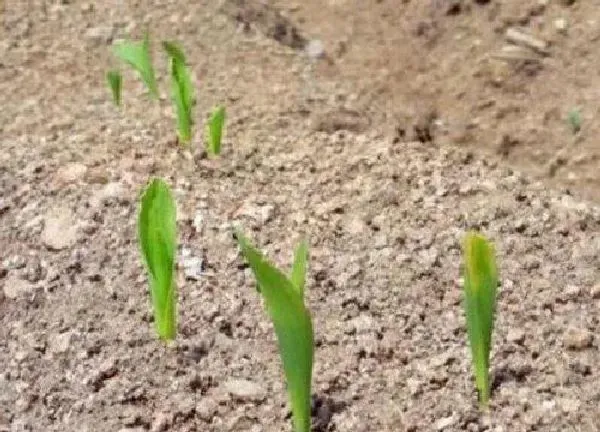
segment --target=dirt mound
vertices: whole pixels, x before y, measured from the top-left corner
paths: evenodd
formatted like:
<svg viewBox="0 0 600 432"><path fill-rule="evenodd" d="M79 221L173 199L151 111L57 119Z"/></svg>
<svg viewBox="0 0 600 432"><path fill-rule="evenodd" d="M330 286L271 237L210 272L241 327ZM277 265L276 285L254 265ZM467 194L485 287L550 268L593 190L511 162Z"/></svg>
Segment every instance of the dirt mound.
<svg viewBox="0 0 600 432"><path fill-rule="evenodd" d="M333 61L323 64L323 73L356 82L353 94L360 109L373 117L380 130L397 128L401 136L415 136L414 127L433 115L436 140L502 156L507 162L551 183L574 191L588 198L598 199L600 180L597 169L600 155L596 137L600 131L597 112L599 65L594 53L600 36L600 25L596 17L600 3L576 1L524 1L425 0L353 2L345 0L321 1L282 1L274 2L310 37L320 39ZM568 118L575 113L580 117L581 129L574 128Z"/></svg>

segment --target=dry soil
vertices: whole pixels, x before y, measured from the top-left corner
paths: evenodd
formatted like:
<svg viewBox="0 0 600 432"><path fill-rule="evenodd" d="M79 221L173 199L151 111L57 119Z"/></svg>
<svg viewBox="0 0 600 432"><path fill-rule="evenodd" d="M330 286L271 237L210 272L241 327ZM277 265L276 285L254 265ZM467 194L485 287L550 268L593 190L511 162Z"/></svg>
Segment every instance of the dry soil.
<svg viewBox="0 0 600 432"><path fill-rule="evenodd" d="M288 266L295 243L307 237L311 248L307 301L315 322L314 431L363 432L406 431L600 431L600 320L600 238L598 112L600 1L441 1L191 1L97 2L3 1L0 63L0 431L155 431L291 431L285 388L273 330L231 233L237 224L278 264ZM177 343L166 347L154 337L147 283L135 240L138 196L151 176L163 176L172 186L178 202L180 319ZM468 229L478 228L497 243L501 277L492 362L493 396L489 412L479 411L474 389L461 300L461 238ZM159 102L150 101L136 77L125 68L124 107L116 109L105 86L104 72L119 65L110 53L110 45L121 38L139 38L149 27L163 96ZM197 90L197 133L190 149L177 146L165 72L167 63L158 43L164 39L180 41L187 53ZM215 103L224 103L229 111L221 158L207 158L203 151L202 122ZM578 132L566 120L571 110L578 110L582 120Z"/></svg>

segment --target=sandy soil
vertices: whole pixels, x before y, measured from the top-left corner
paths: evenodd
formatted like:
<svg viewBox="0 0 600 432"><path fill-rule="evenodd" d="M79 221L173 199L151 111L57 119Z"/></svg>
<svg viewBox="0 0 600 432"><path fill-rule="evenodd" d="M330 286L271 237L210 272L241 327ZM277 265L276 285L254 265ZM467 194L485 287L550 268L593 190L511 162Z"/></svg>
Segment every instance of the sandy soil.
<svg viewBox="0 0 600 432"><path fill-rule="evenodd" d="M600 293L600 222L596 100L600 69L593 55L600 33L598 1L350 1L260 2L229 0L221 2L3 2L0 59L0 356L0 431L291 431L288 409L274 335L249 272L238 253L231 229L237 223L279 264L288 265L297 239L306 236L312 246L307 300L315 320L314 431L600 431L599 323ZM124 108L117 111L104 84L104 72L117 64L110 54L111 42L123 37L139 37L150 25L162 85L166 65L157 43L161 39L179 40L186 49L198 90L197 118L200 122L218 101L228 105L228 121L222 157L214 161L203 156L200 130L190 151L177 148L168 94L157 105L144 97L144 90L131 73L125 73ZM154 336L146 280L137 249L135 225L139 192L151 175L167 178L177 195L180 237L180 333L175 346L162 346ZM461 300L460 240L468 228L479 228L497 243L502 277L493 353L494 393L489 413L479 412L472 379ZM574 134L565 117L574 107L581 111L582 129ZM508 35L528 35L523 47L506 47Z"/></svg>

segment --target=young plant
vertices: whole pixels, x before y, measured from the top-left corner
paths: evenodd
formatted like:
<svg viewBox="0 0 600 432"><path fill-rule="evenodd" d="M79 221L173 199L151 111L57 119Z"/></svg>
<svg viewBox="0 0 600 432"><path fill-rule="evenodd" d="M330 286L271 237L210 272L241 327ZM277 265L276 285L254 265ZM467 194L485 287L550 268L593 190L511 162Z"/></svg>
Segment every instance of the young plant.
<svg viewBox="0 0 600 432"><path fill-rule="evenodd" d="M115 45L113 49L114 54L123 61L131 66L137 72L148 89L151 96L155 99L160 98L150 51L150 44L148 32L146 33L144 39L139 42L134 42L126 41Z"/></svg>
<svg viewBox="0 0 600 432"><path fill-rule="evenodd" d="M467 327L471 349L476 385L479 395L479 401L482 406L487 406L491 393L489 371L490 355L496 303L496 293L498 278L494 246L482 236L476 233L468 233L464 243L464 293Z"/></svg>
<svg viewBox="0 0 600 432"><path fill-rule="evenodd" d="M192 113L192 108L194 101L194 96L193 85L186 64L186 59L184 54L180 47L171 42L165 41L163 47L169 56L170 60L171 92L172 100L176 111L178 136L181 142L189 143L192 137L192 128L193 124Z"/></svg>
<svg viewBox="0 0 600 432"><path fill-rule="evenodd" d="M207 126L207 144L208 152L213 155L219 155L221 148L222 132L225 120L225 107L221 106L217 106L213 111L209 119Z"/></svg>
<svg viewBox="0 0 600 432"><path fill-rule="evenodd" d="M142 197L138 221L138 236L142 257L149 276L150 291L155 321L155 327L159 337L163 340L173 340L176 335L176 309L177 297L174 277L175 269L175 259L177 246L176 219L176 205L168 185L162 179L153 179L147 187Z"/></svg>
<svg viewBox="0 0 600 432"><path fill-rule="evenodd" d="M573 134L577 134L581 129L582 123L581 114L579 110L575 108L569 111L567 118L569 124L571 128Z"/></svg>
<svg viewBox="0 0 600 432"><path fill-rule="evenodd" d="M106 79L112 94L114 104L117 106L121 105L122 76L119 71L113 70L107 72Z"/></svg>
<svg viewBox="0 0 600 432"><path fill-rule="evenodd" d="M313 360L314 340L311 316L304 303L303 299L308 250L306 243L301 243L296 250L290 278L264 258L261 253L251 245L241 232L237 231L236 236L243 255L248 262L253 272L257 282L257 289L264 298L266 309L273 323L278 341L280 354L287 382L289 402L290 401L295 432L309 432L311 424L311 385Z"/></svg>

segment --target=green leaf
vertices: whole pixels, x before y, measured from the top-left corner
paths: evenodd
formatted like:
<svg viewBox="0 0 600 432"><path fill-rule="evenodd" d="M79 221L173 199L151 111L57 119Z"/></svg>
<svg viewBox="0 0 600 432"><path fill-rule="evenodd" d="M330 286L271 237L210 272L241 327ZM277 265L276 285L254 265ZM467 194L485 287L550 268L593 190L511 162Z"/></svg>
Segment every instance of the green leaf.
<svg viewBox="0 0 600 432"><path fill-rule="evenodd" d="M176 218L176 205L168 185L162 179L154 179L149 184L142 197L138 221L138 237L143 260L149 275L150 290L152 299L156 330L160 338L166 340L173 340L176 335L176 309L177 297L174 278L175 260L177 245Z"/></svg>
<svg viewBox="0 0 600 432"><path fill-rule="evenodd" d="M159 95L152 59L150 52L150 42L148 32L141 42L133 42L127 41L117 44L113 47L113 51L116 56L136 70L153 98L158 99Z"/></svg>
<svg viewBox="0 0 600 432"><path fill-rule="evenodd" d="M120 106L121 104L122 76L119 71L115 70L110 70L112 71L107 72L106 77L108 85L111 90L113 101L116 106Z"/></svg>
<svg viewBox="0 0 600 432"><path fill-rule="evenodd" d="M309 432L311 420L311 385L312 375L314 340L311 316L306 308L297 288L286 275L265 259L259 251L252 246L242 233L238 231L237 237L240 247L254 274L265 302L266 308L274 326L278 341L280 354L287 382L288 394L292 411L295 432Z"/></svg>
<svg viewBox="0 0 600 432"><path fill-rule="evenodd" d="M489 368L496 301L496 293L498 281L498 275L494 247L482 236L476 233L468 233L464 245L464 284L466 317L475 378L481 404L486 406L490 397L490 390Z"/></svg>
<svg viewBox="0 0 600 432"><path fill-rule="evenodd" d="M209 153L215 155L219 155L221 150L222 132L225 120L226 115L224 106L217 106L213 111L210 117L207 127L207 133L208 149Z"/></svg>
<svg viewBox="0 0 600 432"><path fill-rule="evenodd" d="M302 299L304 295L305 282L305 278L307 267L308 251L308 247L307 243L303 241L298 246L295 251L293 264L290 279L292 283L301 297Z"/></svg>
<svg viewBox="0 0 600 432"><path fill-rule="evenodd" d="M171 93L173 103L175 107L177 119L177 127L179 139L184 143L188 143L192 137L192 127L193 125L192 112L193 101L194 97L193 86L188 69L187 69L185 56L182 50L174 43L165 41L162 46L170 57Z"/></svg>

